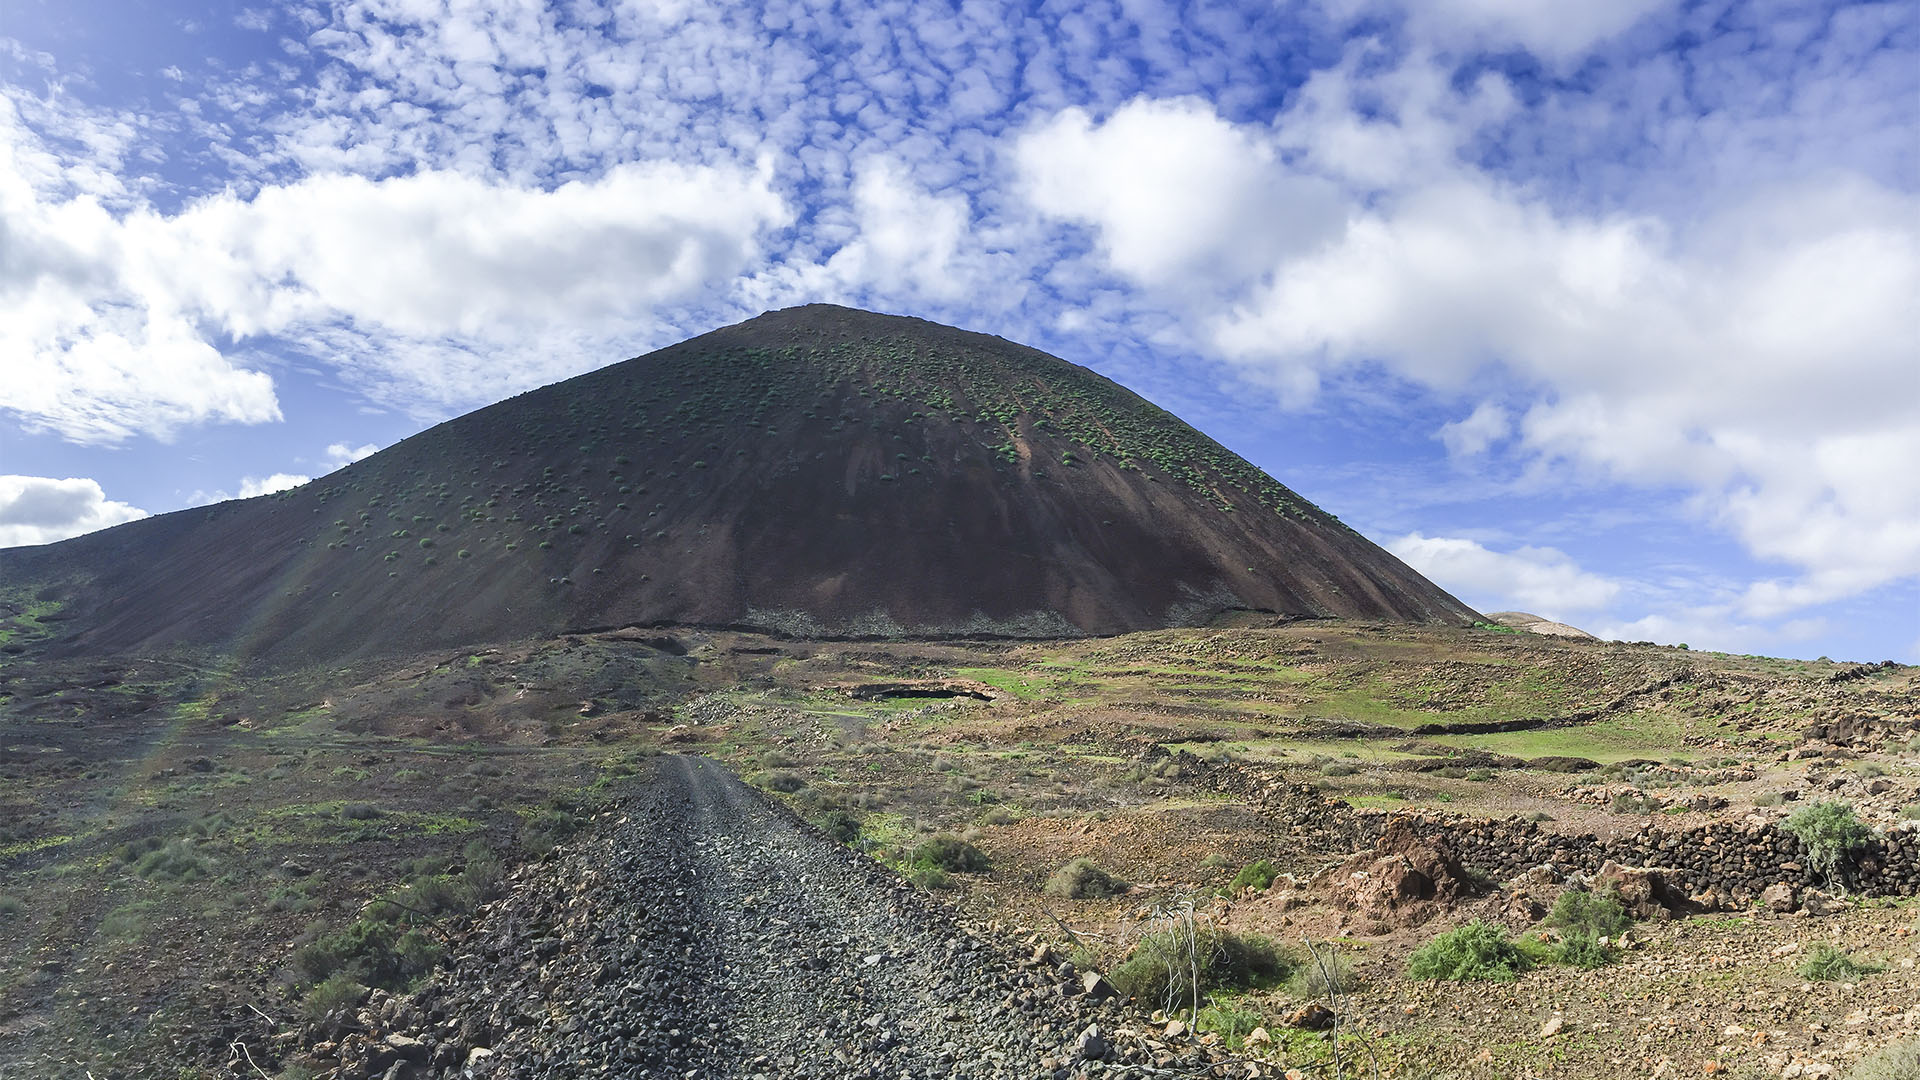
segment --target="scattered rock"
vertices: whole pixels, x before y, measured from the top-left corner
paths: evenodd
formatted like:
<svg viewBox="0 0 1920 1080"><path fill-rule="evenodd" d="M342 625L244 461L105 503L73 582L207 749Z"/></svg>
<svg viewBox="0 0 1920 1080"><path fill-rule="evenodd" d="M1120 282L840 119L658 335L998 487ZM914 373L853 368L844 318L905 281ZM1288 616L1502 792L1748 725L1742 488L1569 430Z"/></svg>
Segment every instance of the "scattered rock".
<svg viewBox="0 0 1920 1080"><path fill-rule="evenodd" d="M1320 1004L1311 1004L1296 1010L1287 1016L1284 1022L1287 1026L1299 1029L1318 1031L1330 1030L1334 1026L1337 1019L1334 1013Z"/></svg>
<svg viewBox="0 0 1920 1080"><path fill-rule="evenodd" d="M1644 867L1627 867L1610 860L1596 873L1591 884L1594 891L1614 890L1623 906L1638 919L1671 918L1678 914L1692 913L1697 908L1687 898L1671 888L1660 870Z"/></svg>
<svg viewBox="0 0 1920 1080"><path fill-rule="evenodd" d="M1089 1024L1079 1035L1075 1042L1074 1053L1081 1061L1104 1061L1110 1053L1111 1045L1097 1024Z"/></svg>
<svg viewBox="0 0 1920 1080"><path fill-rule="evenodd" d="M1083 972L1080 977L1082 994L1089 999L1096 1002L1108 1000L1117 997L1117 991L1097 972Z"/></svg>
<svg viewBox="0 0 1920 1080"><path fill-rule="evenodd" d="M1440 837L1422 837L1408 819L1396 819L1389 824L1372 851L1357 854L1325 874L1324 883L1334 904L1384 922L1402 925L1418 925L1445 908L1474 894L1475 885L1448 842Z"/></svg>

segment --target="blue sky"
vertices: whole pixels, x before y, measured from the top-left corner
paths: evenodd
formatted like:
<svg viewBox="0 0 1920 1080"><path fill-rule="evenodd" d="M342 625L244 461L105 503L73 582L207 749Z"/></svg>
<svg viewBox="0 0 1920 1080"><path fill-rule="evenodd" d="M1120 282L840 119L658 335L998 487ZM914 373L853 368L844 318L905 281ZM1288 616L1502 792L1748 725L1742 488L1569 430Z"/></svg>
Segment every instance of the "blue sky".
<svg viewBox="0 0 1920 1080"><path fill-rule="evenodd" d="M472 407L770 309L818 299L922 316L1023 340L1104 372L1182 415L1483 610L1528 609L1610 636L1779 655L1920 659L1920 5L1894 4L1332 0L1302 3L701 3L696 0L311 0L190 4L150 0L0 0L0 545L45 542L142 516L301 482Z"/></svg>

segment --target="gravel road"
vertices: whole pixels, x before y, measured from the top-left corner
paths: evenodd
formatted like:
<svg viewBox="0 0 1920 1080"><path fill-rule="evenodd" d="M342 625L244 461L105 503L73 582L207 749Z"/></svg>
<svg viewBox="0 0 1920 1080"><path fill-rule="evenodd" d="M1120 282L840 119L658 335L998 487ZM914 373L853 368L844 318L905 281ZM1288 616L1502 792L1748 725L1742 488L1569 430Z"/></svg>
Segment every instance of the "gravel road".
<svg viewBox="0 0 1920 1080"><path fill-rule="evenodd" d="M412 998L375 1003L371 1023L332 1044L341 1077L585 1078L1004 1078L1195 1075L1204 1050L1147 1046L1113 1002L1095 1001L1071 968L1017 963L999 945L962 927L950 911L859 855L817 834L709 760L672 756L657 759L654 778L622 808L620 820L558 859L519 876L510 897L494 905L431 984Z"/></svg>

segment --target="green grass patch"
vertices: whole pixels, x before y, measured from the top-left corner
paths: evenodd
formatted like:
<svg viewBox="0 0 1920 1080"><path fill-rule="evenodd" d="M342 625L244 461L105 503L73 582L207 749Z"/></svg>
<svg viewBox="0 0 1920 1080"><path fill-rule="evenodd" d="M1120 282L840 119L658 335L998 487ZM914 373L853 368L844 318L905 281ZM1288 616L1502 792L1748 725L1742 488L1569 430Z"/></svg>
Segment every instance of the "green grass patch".
<svg viewBox="0 0 1920 1080"><path fill-rule="evenodd" d="M73 841L75 837L71 834L60 834L13 842L8 844L0 845L0 859L8 859L64 845Z"/></svg>
<svg viewBox="0 0 1920 1080"><path fill-rule="evenodd" d="M1524 758L1558 756L1587 758L1605 764L1635 758L1661 759L1684 747L1684 731L1678 719L1650 713L1635 713L1568 728L1470 735L1445 735L1428 737L1428 741L1441 745Z"/></svg>

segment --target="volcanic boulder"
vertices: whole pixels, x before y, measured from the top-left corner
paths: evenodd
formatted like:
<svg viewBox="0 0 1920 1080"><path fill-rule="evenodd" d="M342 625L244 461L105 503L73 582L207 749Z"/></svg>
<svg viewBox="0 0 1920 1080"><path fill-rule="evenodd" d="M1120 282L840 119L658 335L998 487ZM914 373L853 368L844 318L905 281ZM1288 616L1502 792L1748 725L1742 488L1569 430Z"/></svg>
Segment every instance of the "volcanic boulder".
<svg viewBox="0 0 1920 1080"><path fill-rule="evenodd" d="M1323 881L1330 900L1336 905L1374 920L1397 925L1418 925L1440 910L1475 894L1475 883L1443 836L1422 836L1408 819L1391 821L1371 851L1357 853L1339 866L1326 872Z"/></svg>

